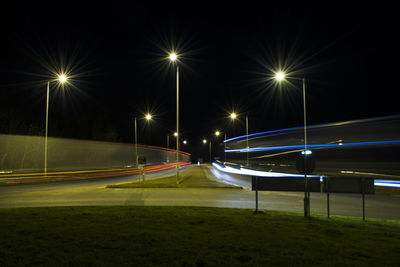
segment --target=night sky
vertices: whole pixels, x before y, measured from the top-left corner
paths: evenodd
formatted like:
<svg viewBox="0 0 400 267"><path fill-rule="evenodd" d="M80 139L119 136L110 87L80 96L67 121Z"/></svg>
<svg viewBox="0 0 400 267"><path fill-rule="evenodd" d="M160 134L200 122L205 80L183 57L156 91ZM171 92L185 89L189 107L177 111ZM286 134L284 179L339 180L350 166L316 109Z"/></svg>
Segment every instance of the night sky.
<svg viewBox="0 0 400 267"><path fill-rule="evenodd" d="M250 133L303 125L301 78L306 78L308 124L315 124L400 114L397 79L400 41L398 29L398 13L390 2L383 1L350 5L348 1L290 2L246 1L210 3L198 1L177 4L152 2L141 3L110 1L106 3L99 2L43 1L12 1L2 2L0 21L1 38L0 63L0 116L2 133L25 134L44 134L46 83L55 77L51 70L67 69L71 74L70 84L57 89L57 82L51 83L49 136L128 142L133 142L133 117L142 118L144 113L151 111L155 117L151 124L139 119L139 142L151 145L166 146L166 135L175 131L176 86L175 68L167 61L168 51L175 50L180 56L180 120L182 139L187 139L190 145L182 150L196 153L201 147L201 140L208 137L217 129L227 132L228 138L245 133L244 117L248 115ZM291 72L288 82L278 86L270 79L273 69L286 68ZM239 120L232 123L228 116L234 109L239 115Z"/></svg>

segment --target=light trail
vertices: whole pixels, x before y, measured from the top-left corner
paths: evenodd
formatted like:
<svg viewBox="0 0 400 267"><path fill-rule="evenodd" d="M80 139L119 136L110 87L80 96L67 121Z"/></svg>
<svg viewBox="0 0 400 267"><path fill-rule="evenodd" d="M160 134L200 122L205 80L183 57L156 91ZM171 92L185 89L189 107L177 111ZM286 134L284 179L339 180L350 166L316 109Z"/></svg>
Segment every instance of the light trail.
<svg viewBox="0 0 400 267"><path fill-rule="evenodd" d="M284 173L255 170L238 167L239 168L235 168L228 166L224 165L213 162L212 165L217 169L220 171L227 173L234 174L251 176L268 177L304 177L304 175L298 174ZM383 187L400 188L400 181L390 180L374 180L374 185L377 186ZM324 176L314 175L308 175L308 177L313 178L317 178L319 177L321 179L325 178Z"/></svg>
<svg viewBox="0 0 400 267"><path fill-rule="evenodd" d="M345 143L331 144L311 144L307 145L307 148L324 148L341 147L362 146L385 145L393 145L400 144L400 140L389 140L388 141L384 141L362 142ZM276 150L297 150L305 147L303 146L305 145L284 145L286 146L265 147L249 148L237 149L225 150L225 152L237 152L241 153L248 152L258 152Z"/></svg>
<svg viewBox="0 0 400 267"><path fill-rule="evenodd" d="M353 124L370 122L378 120L392 119L396 119L400 118L400 115L395 115L391 116L379 117L364 119L349 121L339 122L324 124L310 125L306 127L309 129L314 128L331 127L347 125ZM239 136L224 140L223 142L228 142L240 139L243 139L247 137L259 136L261 135L277 133L284 132L288 132L292 130L302 130L304 126L297 126L299 127L294 127L282 129L266 131L262 132L245 135Z"/></svg>
<svg viewBox="0 0 400 267"><path fill-rule="evenodd" d="M400 181L384 180L375 180L374 184L375 186L386 187L396 188L400 188Z"/></svg>
<svg viewBox="0 0 400 267"><path fill-rule="evenodd" d="M278 172L274 172L255 170L240 167L236 168L224 165L221 165L215 162L211 164L219 170L223 172L234 174L245 175L249 176L270 177L304 177L304 175L302 174L284 173ZM307 177L314 178L320 178L324 176L316 175L307 175Z"/></svg>
<svg viewBox="0 0 400 267"><path fill-rule="evenodd" d="M117 169L84 171L62 172L56 172L48 173L45 176L44 173L32 173L22 174L2 175L0 177L0 183L13 184L43 182L66 181L89 179L104 178L139 174L143 171L135 168L128 168L126 169ZM143 173L149 173L175 168L177 163L170 163L168 164L163 164L144 167ZM179 162L180 166L191 164L187 162ZM70 175L66 177L63 175Z"/></svg>

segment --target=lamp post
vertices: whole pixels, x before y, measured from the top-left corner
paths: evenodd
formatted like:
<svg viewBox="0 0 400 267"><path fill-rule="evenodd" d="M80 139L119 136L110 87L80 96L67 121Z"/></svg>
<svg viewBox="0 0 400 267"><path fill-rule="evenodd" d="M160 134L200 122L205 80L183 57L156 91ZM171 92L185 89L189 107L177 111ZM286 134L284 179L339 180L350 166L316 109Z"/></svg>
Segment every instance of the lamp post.
<svg viewBox="0 0 400 267"><path fill-rule="evenodd" d="M229 116L233 122L237 117L237 114L234 112L232 112ZM224 153L225 161L226 163L226 151L225 153L226 149L226 143L227 137L226 132L224 136L225 140L224 142L225 144L225 149Z"/></svg>
<svg viewBox="0 0 400 267"><path fill-rule="evenodd" d="M248 144L248 117L246 114L246 166L248 166L249 165L248 156L249 145Z"/></svg>
<svg viewBox="0 0 400 267"><path fill-rule="evenodd" d="M226 162L226 151L225 153L226 147L226 142L224 142L224 162ZM221 135L221 131L217 130L215 132L215 136L219 137ZM226 137L226 132L224 132L224 140L228 139Z"/></svg>
<svg viewBox="0 0 400 267"><path fill-rule="evenodd" d="M224 141L225 139L224 144L224 162L226 162L226 144L227 136L225 132L224 135Z"/></svg>
<svg viewBox="0 0 400 267"><path fill-rule="evenodd" d="M179 66L177 62L176 64L176 134L177 132L176 141L176 172L177 184L179 184L179 136ZM177 61L178 57L176 53L172 53L169 55L169 59L173 62Z"/></svg>
<svg viewBox="0 0 400 267"><path fill-rule="evenodd" d="M248 116L247 114L245 118L246 134L246 151L247 149L246 154L246 166L250 165L249 164L248 157L248 151L249 147L248 142ZM236 113L232 112L230 115L230 117L233 121L234 120L238 117ZM225 135L225 139L226 141L226 137ZM226 145L226 142L225 143Z"/></svg>
<svg viewBox="0 0 400 267"><path fill-rule="evenodd" d="M211 161L211 157L212 143L210 138L209 143L209 160L211 165L212 159ZM202 140L203 144L206 144L207 142L207 140L205 139Z"/></svg>
<svg viewBox="0 0 400 267"><path fill-rule="evenodd" d="M310 182L308 177L307 176L307 131L306 106L306 102L305 83L305 79L303 76L302 80L303 106L304 136L304 153L302 153L304 157L304 181L305 185L304 192L304 216L306 217L310 217ZM275 75L275 79L279 82L285 80L285 73L281 72L277 72Z"/></svg>
<svg viewBox="0 0 400 267"><path fill-rule="evenodd" d="M226 151L225 153L226 147L226 142L224 142L224 162L226 162ZM218 137L221 135L221 131L217 130L215 132L215 136ZM224 140L225 140L227 139L226 134L226 132L224 132Z"/></svg>
<svg viewBox="0 0 400 267"><path fill-rule="evenodd" d="M47 174L47 168L48 148L48 123L49 101L50 81L47 81L47 85L46 102L46 112L45 131L45 135L44 162L44 172L46 176ZM58 81L62 84L64 84L67 80L68 79L66 75L62 74L61 73L58 77Z"/></svg>
<svg viewBox="0 0 400 267"><path fill-rule="evenodd" d="M135 159L136 168L138 168L138 155L137 138L137 117L135 116L134 120L135 136L135 155L136 161ZM150 121L152 119L152 115L148 113L145 115L145 119L148 121Z"/></svg>

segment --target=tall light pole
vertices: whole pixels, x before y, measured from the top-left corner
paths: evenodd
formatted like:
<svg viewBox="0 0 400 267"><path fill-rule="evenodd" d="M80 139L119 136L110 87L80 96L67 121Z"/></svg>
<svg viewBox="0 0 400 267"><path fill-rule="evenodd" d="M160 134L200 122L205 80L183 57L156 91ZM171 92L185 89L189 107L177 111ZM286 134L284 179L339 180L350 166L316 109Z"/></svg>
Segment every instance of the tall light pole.
<svg viewBox="0 0 400 267"><path fill-rule="evenodd" d="M224 162L226 162L226 151L225 153L226 149L226 142L224 142ZM215 136L218 137L221 135L221 131L217 130L215 132ZM226 134L226 132L224 132L224 140L225 140L227 139Z"/></svg>
<svg viewBox="0 0 400 267"><path fill-rule="evenodd" d="M306 217L310 217L310 182L308 178L307 177L307 128L306 109L306 105L305 78L302 78L303 103L303 110L304 132L304 152L302 153L304 157L304 181L305 185L304 192L304 216ZM285 73L281 72L277 72L275 75L275 79L279 82L285 80Z"/></svg>
<svg viewBox="0 0 400 267"><path fill-rule="evenodd" d="M249 164L248 157L248 148L249 150L248 142L248 116L247 114L245 118L246 134L246 151L247 149L246 154L246 166L250 165ZM230 118L233 120L235 120L237 118L237 114L233 112L230 114Z"/></svg>
<svg viewBox="0 0 400 267"><path fill-rule="evenodd" d="M138 155L137 140L137 119L135 115L134 121L135 137L135 165L137 169L138 167Z"/></svg>
<svg viewBox="0 0 400 267"><path fill-rule="evenodd" d="M226 145L227 135L225 131L224 136L224 141L225 139L224 144L224 164L226 161Z"/></svg>
<svg viewBox="0 0 400 267"><path fill-rule="evenodd" d="M46 112L45 131L45 135L44 162L44 172L46 176L47 174L47 168L48 148L48 123L49 101L50 81L47 81L47 85L46 104ZM61 73L58 77L58 81L62 84L66 82L68 78L67 77L66 75L62 74Z"/></svg>
<svg viewBox="0 0 400 267"><path fill-rule="evenodd" d="M248 117L246 114L246 151L247 149L246 154L246 166L248 166L249 165L248 156L249 145L248 144Z"/></svg>
<svg viewBox="0 0 400 267"><path fill-rule="evenodd" d="M136 168L138 168L138 149L137 144L138 146L137 141L137 118L135 115L134 122L135 138L135 155L136 161L135 159ZM150 121L152 119L152 115L148 113L145 115L145 119L148 121Z"/></svg>
<svg viewBox="0 0 400 267"><path fill-rule="evenodd" d="M237 117L238 117L236 113L234 112L232 112L229 116L233 122ZM226 141L227 137L225 132L225 143L224 141L225 145L225 152L226 150ZM226 160L226 151L224 156L225 158L225 162Z"/></svg>
<svg viewBox="0 0 400 267"><path fill-rule="evenodd" d="M208 140L209 144L209 160L211 165L212 159L211 161L211 157L212 143L211 145L212 141L211 143L211 137L209 141ZM207 139L203 139L203 144L206 144L207 143Z"/></svg>
<svg viewBox="0 0 400 267"><path fill-rule="evenodd" d="M176 64L176 134L177 132L176 141L176 172L177 184L179 184L179 136L179 66L177 62ZM173 62L177 61L178 57L176 53L172 53L169 55L169 59Z"/></svg>

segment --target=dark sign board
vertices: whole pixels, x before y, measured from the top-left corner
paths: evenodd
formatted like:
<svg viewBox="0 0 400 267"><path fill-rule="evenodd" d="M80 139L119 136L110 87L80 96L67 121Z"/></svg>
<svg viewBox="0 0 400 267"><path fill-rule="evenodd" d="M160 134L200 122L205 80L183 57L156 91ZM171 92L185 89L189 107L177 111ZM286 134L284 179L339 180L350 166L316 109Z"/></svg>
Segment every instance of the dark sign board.
<svg viewBox="0 0 400 267"><path fill-rule="evenodd" d="M257 186L259 191L304 191L304 177L262 177L252 176L252 190L255 191ZM320 184L319 179L311 179L310 190L312 192L320 192Z"/></svg>
<svg viewBox="0 0 400 267"><path fill-rule="evenodd" d="M146 157L144 156L138 156L138 164L143 165L147 164L146 163Z"/></svg>
<svg viewBox="0 0 400 267"><path fill-rule="evenodd" d="M314 177L309 179L310 185L310 192L326 192L328 188L330 193L362 193L363 187L364 185L364 193L369 194L374 194L374 179L370 178L323 178L323 182L320 181L320 177ZM299 192L304 191L304 183L305 185L304 177L262 177L252 176L252 190L267 191L295 191Z"/></svg>

